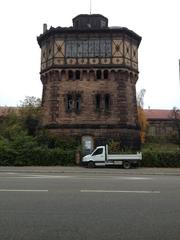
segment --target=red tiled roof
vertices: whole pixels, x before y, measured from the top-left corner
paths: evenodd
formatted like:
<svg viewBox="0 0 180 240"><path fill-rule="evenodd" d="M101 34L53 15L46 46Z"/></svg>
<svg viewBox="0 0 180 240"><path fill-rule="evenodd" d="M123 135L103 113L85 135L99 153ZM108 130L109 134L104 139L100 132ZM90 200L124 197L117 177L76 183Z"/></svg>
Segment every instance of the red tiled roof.
<svg viewBox="0 0 180 240"><path fill-rule="evenodd" d="M0 106L0 117L6 116L6 115L12 111L17 111L17 108L16 107L12 107Z"/></svg>
<svg viewBox="0 0 180 240"><path fill-rule="evenodd" d="M172 117L172 110L168 110L154 109L144 109L145 114L147 119L163 119L161 120L165 119L163 120L167 119L171 119Z"/></svg>

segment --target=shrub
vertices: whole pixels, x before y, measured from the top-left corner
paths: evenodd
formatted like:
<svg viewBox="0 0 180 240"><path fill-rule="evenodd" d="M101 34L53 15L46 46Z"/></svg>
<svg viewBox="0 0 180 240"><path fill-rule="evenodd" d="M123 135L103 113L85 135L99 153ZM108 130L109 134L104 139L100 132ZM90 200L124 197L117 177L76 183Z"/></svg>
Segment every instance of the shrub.
<svg viewBox="0 0 180 240"><path fill-rule="evenodd" d="M154 151L146 150L148 151L143 151L143 157L142 164L140 164L144 167L180 167L180 151Z"/></svg>
<svg viewBox="0 0 180 240"><path fill-rule="evenodd" d="M10 140L6 139L2 137L0 139L0 165L3 166L26 166L39 165L43 166L64 165L74 165L75 163L75 147L73 150L67 143L63 148L57 147L53 148L49 148L45 145L39 145L39 144L35 137L30 136L25 133L27 132L22 132L17 135L18 136L12 136L14 137Z"/></svg>

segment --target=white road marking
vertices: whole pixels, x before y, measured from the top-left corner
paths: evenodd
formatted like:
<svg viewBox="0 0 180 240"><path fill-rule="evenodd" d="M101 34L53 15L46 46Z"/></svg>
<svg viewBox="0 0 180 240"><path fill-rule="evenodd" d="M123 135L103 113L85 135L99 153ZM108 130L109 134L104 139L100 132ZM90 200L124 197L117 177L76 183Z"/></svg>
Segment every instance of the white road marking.
<svg viewBox="0 0 180 240"><path fill-rule="evenodd" d="M48 192L48 190L39 190L25 189L0 189L0 192Z"/></svg>
<svg viewBox="0 0 180 240"><path fill-rule="evenodd" d="M148 194L153 194L151 193L155 194L159 194L161 192L159 191L137 191L121 190L80 190L80 192L85 193L133 193Z"/></svg>
<svg viewBox="0 0 180 240"><path fill-rule="evenodd" d="M67 176L51 175L23 175L23 174L19 176L13 176L15 175L11 176L0 176L0 178L8 178L15 179L13 178L18 179L22 179L20 178L25 179L55 179L62 178L60 179L65 178L72 178L72 176Z"/></svg>
<svg viewBox="0 0 180 240"><path fill-rule="evenodd" d="M71 176L65 176L51 175L29 175L25 176L20 176L16 178L29 178L33 179L34 178L43 179L47 179L62 178L71 178Z"/></svg>
<svg viewBox="0 0 180 240"><path fill-rule="evenodd" d="M125 177L121 176L123 177L119 176L121 177L113 177L118 180L118 179L121 180L152 180L152 178L146 177Z"/></svg>

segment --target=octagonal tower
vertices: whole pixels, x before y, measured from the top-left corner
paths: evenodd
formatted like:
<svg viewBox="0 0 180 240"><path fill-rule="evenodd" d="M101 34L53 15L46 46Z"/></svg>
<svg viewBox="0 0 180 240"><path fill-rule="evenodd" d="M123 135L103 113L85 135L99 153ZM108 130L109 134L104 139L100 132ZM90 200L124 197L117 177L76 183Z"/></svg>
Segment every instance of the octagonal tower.
<svg viewBox="0 0 180 240"><path fill-rule="evenodd" d="M60 27L47 29L47 25L44 25L44 32L37 38L41 51L41 79L43 86L42 102L43 108L43 125L52 132L61 137L66 136L75 136L80 139L86 149L90 150L97 145L102 144L111 139L115 141L120 141L121 145L128 147L139 148L140 144L140 138L137 115L136 92L136 84L138 77L138 49L141 39L135 32L123 27L108 27L108 19L100 14L94 14L90 15L84 14L76 16L73 20L73 26L65 28Z"/></svg>

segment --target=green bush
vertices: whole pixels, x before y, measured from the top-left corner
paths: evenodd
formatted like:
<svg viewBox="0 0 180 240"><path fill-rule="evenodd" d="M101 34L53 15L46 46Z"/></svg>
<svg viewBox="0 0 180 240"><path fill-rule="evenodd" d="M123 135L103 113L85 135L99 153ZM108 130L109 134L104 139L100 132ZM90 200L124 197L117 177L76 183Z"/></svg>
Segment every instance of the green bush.
<svg viewBox="0 0 180 240"><path fill-rule="evenodd" d="M146 150L148 151L143 151L143 158L141 166L146 167L180 167L180 151L156 151Z"/></svg>
<svg viewBox="0 0 180 240"><path fill-rule="evenodd" d="M44 166L61 165L71 165L75 164L75 151L80 147L80 142L75 138L60 138L52 134L48 131L44 129L40 129L41 113L40 100L33 97L26 97L24 101L21 105L17 110L10 111L8 115L1 119L0 128L0 166L25 166L40 165Z"/></svg>
<svg viewBox="0 0 180 240"><path fill-rule="evenodd" d="M70 145L68 150L68 143L66 143L66 148L64 145L60 147L49 148L45 145L40 145L35 137L30 136L25 133L27 132L21 132L16 136L12 136L14 137L10 140L2 137L0 139L0 165L3 166L35 166L39 165L42 166L65 165L74 165L75 163L75 148L72 150Z"/></svg>

